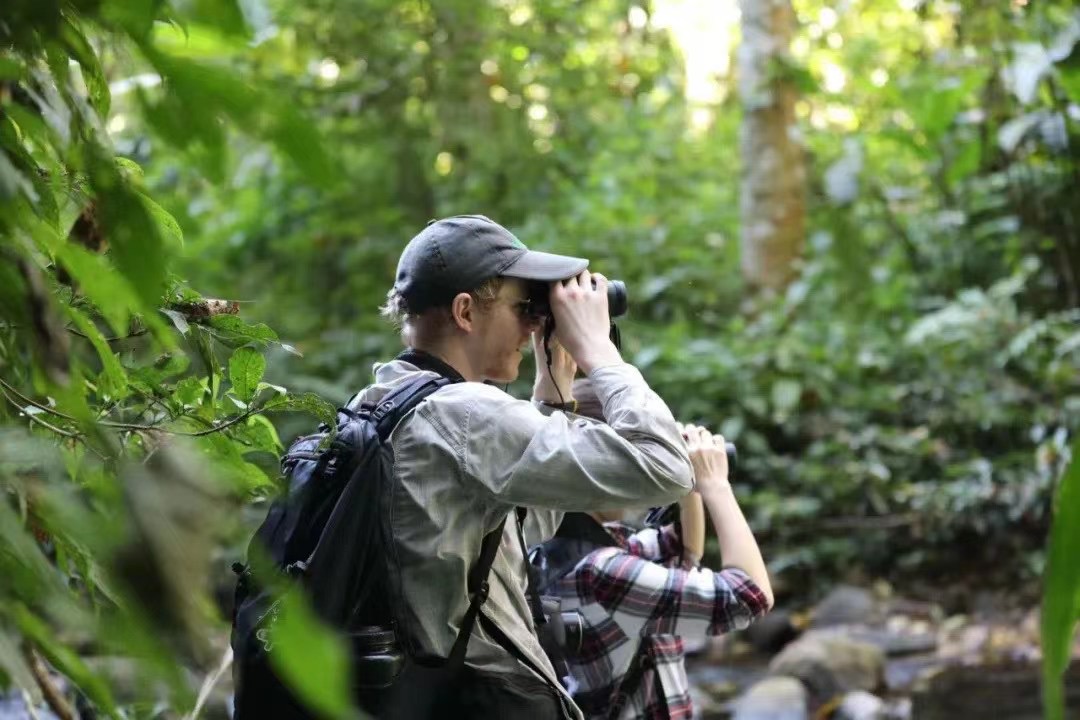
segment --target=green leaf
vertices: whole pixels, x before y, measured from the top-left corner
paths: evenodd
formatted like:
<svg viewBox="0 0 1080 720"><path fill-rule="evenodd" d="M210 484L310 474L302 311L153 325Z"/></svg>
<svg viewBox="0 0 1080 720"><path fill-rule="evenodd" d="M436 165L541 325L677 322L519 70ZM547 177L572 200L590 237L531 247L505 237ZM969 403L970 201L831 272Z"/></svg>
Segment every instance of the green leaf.
<svg viewBox="0 0 1080 720"><path fill-rule="evenodd" d="M92 107L103 119L108 116L111 100L109 85L96 53L81 30L73 23L69 15L64 14L60 34L66 48L72 57L79 63Z"/></svg>
<svg viewBox="0 0 1080 720"><path fill-rule="evenodd" d="M244 423L236 425L232 429L234 438L248 446L244 452L257 451L262 451L277 455L284 449L273 423L263 415L254 415Z"/></svg>
<svg viewBox="0 0 1080 720"><path fill-rule="evenodd" d="M111 256L118 270L124 275L135 290L140 300L142 310L155 311L164 293L166 273L166 255L158 225L138 193L130 185L111 158L102 157L100 151L91 150L87 144L89 173L96 198L96 206L103 229L108 233Z"/></svg>
<svg viewBox="0 0 1080 720"><path fill-rule="evenodd" d="M196 377L186 377L175 385L173 391L173 398L182 406L197 406L201 404L202 400L206 393L206 388L202 380Z"/></svg>
<svg viewBox="0 0 1080 720"><path fill-rule="evenodd" d="M1041 621L1041 634L1043 657L1043 699L1044 711L1048 720L1062 720L1064 713L1063 676L1069 664L1071 647L1080 615L1080 563L1076 562L1080 554L1080 438L1072 445L1072 460L1061 481L1054 504L1055 510L1048 548L1048 557L1043 593Z"/></svg>
<svg viewBox="0 0 1080 720"><path fill-rule="evenodd" d="M0 200L11 199L20 195L24 196L33 203L37 202L38 196L32 182L16 168L5 153L0 153Z"/></svg>
<svg viewBox="0 0 1080 720"><path fill-rule="evenodd" d="M1080 61L1069 66L1061 66L1057 69L1059 70L1058 79L1069 98L1075 103L1080 103Z"/></svg>
<svg viewBox="0 0 1080 720"><path fill-rule="evenodd" d="M105 257L95 254L76 244L58 239L52 246L55 256L75 281L78 287L94 304L116 335L120 336L128 333L132 310L139 307L139 298L127 279L116 270Z"/></svg>
<svg viewBox="0 0 1080 720"><path fill-rule="evenodd" d="M44 621L34 615L23 604L14 604L8 611L13 621L23 635L30 639L52 665L71 680L81 690L104 712L117 720L121 718L108 686L90 670L76 654L62 644L53 634Z"/></svg>
<svg viewBox="0 0 1080 720"><path fill-rule="evenodd" d="M9 81L20 81L25 78L26 70L24 62L18 57L6 56L0 56L0 80Z"/></svg>
<svg viewBox="0 0 1080 720"><path fill-rule="evenodd" d="M249 450L225 435L225 430L196 438L197 445L206 458L209 467L212 467L219 477L238 493L246 493L271 484L270 478L256 465L245 460L242 453ZM193 425L192 429L205 430L205 427Z"/></svg>
<svg viewBox="0 0 1080 720"><path fill-rule="evenodd" d="M337 412L335 406L314 393L306 392L304 393L273 397L263 407L263 411L300 411L309 413L322 422L326 423L332 427L336 425Z"/></svg>
<svg viewBox="0 0 1080 720"><path fill-rule="evenodd" d="M140 198L156 224L167 249L171 253L178 253L184 248L184 238L179 224L173 216L148 196L140 193Z"/></svg>
<svg viewBox="0 0 1080 720"><path fill-rule="evenodd" d="M229 376L235 394L244 401L250 401L253 396L265 370L266 364L265 358L261 352L251 347L245 346L235 350L229 361Z"/></svg>
<svg viewBox="0 0 1080 720"><path fill-rule="evenodd" d="M158 357L150 364L144 364L134 368L129 368L128 373L130 379L140 381L148 385L157 386L187 369L191 362L187 355L176 353L167 353Z"/></svg>
<svg viewBox="0 0 1080 720"><path fill-rule="evenodd" d="M0 667L8 676L14 685L29 692L34 703L40 703L42 699L39 687L19 647L19 641L0 628Z"/></svg>
<svg viewBox="0 0 1080 720"><path fill-rule="evenodd" d="M292 591L284 594L279 601L279 610L271 630L270 661L289 686L303 702L321 714L333 718L349 718L355 715L350 698L350 658L343 639L318 620L300 592Z"/></svg>
<svg viewBox="0 0 1080 720"><path fill-rule="evenodd" d="M225 338L215 333L216 337L224 342L230 341L235 344L245 344L249 342L254 342L261 346L270 341L276 341L278 337L275 331L263 323L250 324L235 315L223 315L211 316L209 323L214 329L225 332Z"/></svg>
<svg viewBox="0 0 1080 720"><path fill-rule="evenodd" d="M99 355L103 367L101 377L103 381L99 390L113 399L124 399L129 393L127 376L119 360L95 324L76 307L68 306L66 310L79 331L87 337Z"/></svg>

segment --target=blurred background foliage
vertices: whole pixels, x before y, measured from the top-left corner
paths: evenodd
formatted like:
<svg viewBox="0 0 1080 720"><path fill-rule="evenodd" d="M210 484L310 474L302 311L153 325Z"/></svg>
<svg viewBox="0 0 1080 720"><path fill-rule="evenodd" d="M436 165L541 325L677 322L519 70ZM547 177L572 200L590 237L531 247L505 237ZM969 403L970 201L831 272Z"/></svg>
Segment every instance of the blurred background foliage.
<svg viewBox="0 0 1080 720"><path fill-rule="evenodd" d="M782 592L795 599L820 594L832 579L884 578L918 592L944 587L953 609L963 609L973 590L1000 587L1029 602L1044 567L1052 501L1080 420L1080 22L1071 2L893 0L797 1L789 52L769 66L769 80L795 89L793 136L805 151L805 245L789 285L764 291L740 273L743 103L738 92L739 11L733 2L571 0L171 0L13 0L0 9L0 371L5 403L0 411L0 573L0 678L40 694L43 657L105 714L148 715L194 705L198 678L217 664L224 622L211 600L274 485L281 446L369 381L373 362L395 354L399 340L378 314L402 245L431 217L481 211L511 228L532 248L588 256L594 269L629 283L632 313L622 325L625 352L684 420L708 423L740 446L738 486ZM139 657L136 692L85 657ZM512 392L527 393L531 373L525 368Z"/></svg>

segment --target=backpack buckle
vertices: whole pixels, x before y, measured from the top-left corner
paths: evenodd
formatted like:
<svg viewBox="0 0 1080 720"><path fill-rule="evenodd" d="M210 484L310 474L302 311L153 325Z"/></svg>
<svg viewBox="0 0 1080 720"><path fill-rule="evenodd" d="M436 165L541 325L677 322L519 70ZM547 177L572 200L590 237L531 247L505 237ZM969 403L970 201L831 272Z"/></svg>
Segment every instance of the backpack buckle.
<svg viewBox="0 0 1080 720"><path fill-rule="evenodd" d="M388 400L378 405L372 414L372 419L377 422L387 415L396 407L396 403L392 400Z"/></svg>
<svg viewBox="0 0 1080 720"><path fill-rule="evenodd" d="M488 598L490 587L489 583L485 579L481 584L476 594L476 598L477 604L482 605L485 603Z"/></svg>

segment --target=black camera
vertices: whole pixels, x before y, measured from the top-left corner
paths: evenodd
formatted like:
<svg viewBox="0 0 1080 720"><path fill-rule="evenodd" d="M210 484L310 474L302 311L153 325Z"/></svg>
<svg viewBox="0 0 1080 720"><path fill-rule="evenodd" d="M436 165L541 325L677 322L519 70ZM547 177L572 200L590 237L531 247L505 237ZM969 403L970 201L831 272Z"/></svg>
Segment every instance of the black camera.
<svg viewBox="0 0 1080 720"><path fill-rule="evenodd" d="M529 308L528 313L536 317L546 317L551 315L549 299L550 283L535 282L530 284L528 295ZM628 309L628 297L625 283L620 280L609 280L607 290L609 317L613 319L626 314ZM593 284L595 289L595 280Z"/></svg>

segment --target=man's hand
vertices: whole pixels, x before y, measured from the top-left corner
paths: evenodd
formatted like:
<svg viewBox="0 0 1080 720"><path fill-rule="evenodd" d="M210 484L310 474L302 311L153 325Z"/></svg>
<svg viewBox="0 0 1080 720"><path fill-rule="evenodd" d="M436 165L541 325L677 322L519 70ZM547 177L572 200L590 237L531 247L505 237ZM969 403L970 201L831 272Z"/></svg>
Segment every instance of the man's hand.
<svg viewBox="0 0 1080 720"><path fill-rule="evenodd" d="M576 277L552 284L550 292L550 303L556 322L554 336L587 375L595 367L622 363L621 356L609 338L610 326L607 298L607 281L604 276L586 271Z"/></svg>
<svg viewBox="0 0 1080 720"><path fill-rule="evenodd" d="M678 424L679 429L687 443L689 455L696 479L697 489L703 496L711 492L730 488L728 462L724 438L720 434L714 435L705 428L691 424L684 425Z"/></svg>
<svg viewBox="0 0 1080 720"><path fill-rule="evenodd" d="M533 333L533 345L536 364L536 376L534 384L533 400L551 403L569 402L572 398L572 385L577 368L576 362L553 336L549 342L552 359L549 373L543 339L543 328Z"/></svg>

